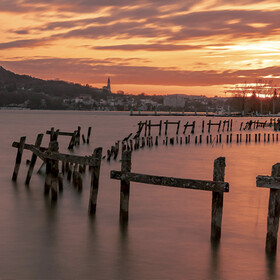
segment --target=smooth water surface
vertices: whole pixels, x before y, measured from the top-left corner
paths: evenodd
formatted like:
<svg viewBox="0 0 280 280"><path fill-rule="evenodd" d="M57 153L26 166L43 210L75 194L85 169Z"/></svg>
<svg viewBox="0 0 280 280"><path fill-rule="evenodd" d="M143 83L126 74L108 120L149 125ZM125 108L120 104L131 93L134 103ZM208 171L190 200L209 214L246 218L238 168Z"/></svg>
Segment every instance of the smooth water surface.
<svg viewBox="0 0 280 280"><path fill-rule="evenodd" d="M38 133L43 133L52 127L58 128L63 131L73 131L79 124L82 128L82 133L86 134L88 126L93 127L90 145L82 145L74 150L75 154L90 155L96 147L102 146L104 155L115 141L121 140L131 132L135 133L138 127L137 123L141 120L151 119L153 123L163 120L181 120L182 124L196 120L196 135L201 134L201 124L204 117L153 117L129 116L127 112L80 112L58 111L8 111L0 110L0 129L1 133L0 160L0 179L1 184L0 205L0 279L119 279L123 280L152 279L278 279L280 275L278 260L267 259L265 253L266 220L269 194L269 189L256 188L256 175L270 175L272 165L280 161L279 142L245 143L245 131L241 143L236 143L235 134L239 132L240 122L249 120L245 118L233 118L233 143L229 144L224 143L227 132L223 132L223 144L206 145L205 138L208 132L204 132L202 144L195 145L193 135L191 145L181 144L163 146L164 128L160 141L160 145L135 151L132 155L132 170L139 173L169 176L183 178L211 180L213 175L213 160L220 156L226 156L226 170L225 181L229 182L230 191L224 195L224 206L222 228L222 239L218 248L212 248L210 241L211 206L212 193L204 191L190 190L131 183L129 223L126 230L119 226L119 181L110 180L110 170L120 170L120 157L115 161L108 162L104 158L102 165L96 217L90 219L87 213L90 178L85 174L83 191L79 194L68 181L64 181L64 191L55 204L43 196L44 178L34 172L29 188L23 185L28 168L24 162L32 157L30 151L24 151L22 162L17 183L12 183L11 178L17 150L11 146L13 141L18 141L21 136L26 136L26 143L33 144ZM68 153L69 137L59 136L60 151ZM177 128L170 126L168 137L174 137ZM273 133L272 128L258 129L260 133ZM44 147L48 145L49 136L45 135L43 141ZM152 134L157 136L157 128L152 128ZM38 159L35 170L37 171L41 163ZM218 122L220 118L212 118L212 122ZM213 138L216 134L216 128L213 128ZM179 137L183 136L181 127Z"/></svg>

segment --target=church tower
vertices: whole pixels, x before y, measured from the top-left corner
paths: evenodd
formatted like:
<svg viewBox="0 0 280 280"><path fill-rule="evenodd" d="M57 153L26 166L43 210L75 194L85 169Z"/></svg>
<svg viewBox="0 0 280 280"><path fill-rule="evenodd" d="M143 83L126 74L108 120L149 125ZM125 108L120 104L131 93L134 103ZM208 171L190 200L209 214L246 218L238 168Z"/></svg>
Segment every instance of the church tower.
<svg viewBox="0 0 280 280"><path fill-rule="evenodd" d="M111 93L111 88L110 81L110 77L108 77L107 85L107 89L108 93Z"/></svg>

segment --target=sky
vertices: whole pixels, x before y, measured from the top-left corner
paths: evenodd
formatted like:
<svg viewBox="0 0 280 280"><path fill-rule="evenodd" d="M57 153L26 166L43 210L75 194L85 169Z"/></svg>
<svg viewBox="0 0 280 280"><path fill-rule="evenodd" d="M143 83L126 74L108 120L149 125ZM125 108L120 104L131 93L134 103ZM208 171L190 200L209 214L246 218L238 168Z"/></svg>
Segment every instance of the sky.
<svg viewBox="0 0 280 280"><path fill-rule="evenodd" d="M171 0L129 0L0 0L0 65L9 70L21 74L25 74L44 79L57 79L100 87L104 86L110 75L113 93L122 90L126 93L167 94L190 94L212 96L225 96L225 90L235 84L244 82L251 83L259 79L270 79L277 85L280 78L280 0Z"/></svg>

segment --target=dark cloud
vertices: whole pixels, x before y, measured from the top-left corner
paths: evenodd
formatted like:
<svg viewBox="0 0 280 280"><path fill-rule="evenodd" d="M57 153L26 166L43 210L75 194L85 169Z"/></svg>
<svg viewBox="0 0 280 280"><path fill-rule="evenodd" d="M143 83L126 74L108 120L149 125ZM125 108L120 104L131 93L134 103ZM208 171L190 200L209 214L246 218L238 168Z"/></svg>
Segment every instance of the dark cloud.
<svg viewBox="0 0 280 280"><path fill-rule="evenodd" d="M28 39L24 40L17 40L4 43L0 43L0 50L10 49L15 48L33 48L35 47L44 45L49 44L49 42L52 40L48 39Z"/></svg>
<svg viewBox="0 0 280 280"><path fill-rule="evenodd" d="M104 60L84 59L67 59L45 58L40 59L12 61L0 61L2 66L18 73L31 75L49 79L53 79L57 78L74 82L90 83L91 84L104 82L104 77L110 75L115 84L162 85L193 86L204 86L230 84L234 84L246 81L253 82L257 79L261 79L265 76L270 75L279 76L280 66L249 70L240 70L219 72L215 71L183 71L172 68L166 68L142 66L135 66L127 65L128 61L116 58ZM280 80L275 78L275 81Z"/></svg>

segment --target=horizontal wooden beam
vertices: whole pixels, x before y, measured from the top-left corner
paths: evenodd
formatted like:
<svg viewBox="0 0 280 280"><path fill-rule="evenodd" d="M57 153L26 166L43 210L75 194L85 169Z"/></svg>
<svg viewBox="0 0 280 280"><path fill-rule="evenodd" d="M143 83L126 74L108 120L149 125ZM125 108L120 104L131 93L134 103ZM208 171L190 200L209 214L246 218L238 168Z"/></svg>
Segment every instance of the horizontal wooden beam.
<svg viewBox="0 0 280 280"><path fill-rule="evenodd" d="M24 149L30 150L31 147L35 147L35 145L29 144L24 144ZM20 143L18 142L13 142L12 145L12 147L18 148L20 145ZM38 149L43 152L48 150L49 149L45 147L41 147Z"/></svg>
<svg viewBox="0 0 280 280"><path fill-rule="evenodd" d="M112 170L111 173L111 179L121 180L149 184L167 186L171 187L184 188L202 190L220 192L229 192L229 185L227 182L213 181L201 180L183 179L170 177L156 176L143 174L133 173L126 173L119 171Z"/></svg>
<svg viewBox="0 0 280 280"><path fill-rule="evenodd" d="M260 175L256 177L256 183L257 187L260 187L272 189L280 189L280 177L277 177L265 176Z"/></svg>
<svg viewBox="0 0 280 280"><path fill-rule="evenodd" d="M59 131L58 134L58 135L65 136L74 136L72 135L76 132L63 132ZM51 134L51 131L47 130L46 133L47 134Z"/></svg>
<svg viewBox="0 0 280 280"><path fill-rule="evenodd" d="M85 165L96 166L97 164L94 157L92 156L80 156L65 154L61 153L53 152L50 153L47 148L44 148L40 147L40 149L36 148L35 145L25 144L23 148L29 150L32 152L37 156L44 161L47 159L56 160L72 163L81 164ZM18 147L19 143L15 142L11 145L14 147Z"/></svg>

